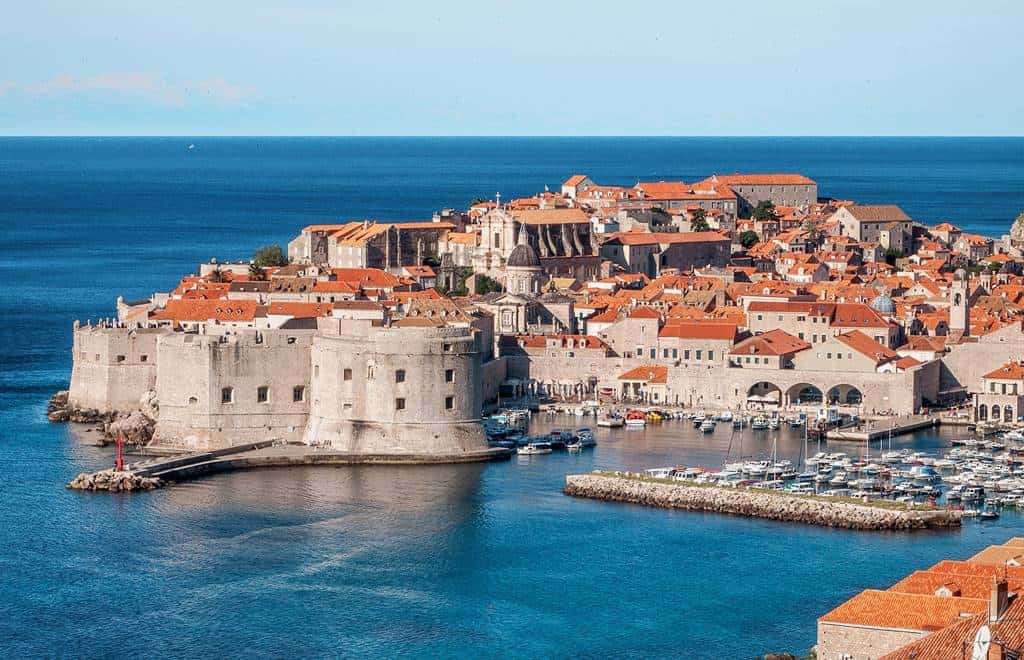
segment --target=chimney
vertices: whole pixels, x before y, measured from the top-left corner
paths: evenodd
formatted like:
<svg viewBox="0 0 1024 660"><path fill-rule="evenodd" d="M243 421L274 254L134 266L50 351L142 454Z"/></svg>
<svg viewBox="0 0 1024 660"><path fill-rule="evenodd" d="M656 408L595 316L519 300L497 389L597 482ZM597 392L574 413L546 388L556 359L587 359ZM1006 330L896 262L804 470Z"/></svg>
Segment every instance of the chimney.
<svg viewBox="0 0 1024 660"><path fill-rule="evenodd" d="M990 623L998 622L1005 612L1008 606L1008 585L1005 579L994 578L990 597L989 610L989 619Z"/></svg>

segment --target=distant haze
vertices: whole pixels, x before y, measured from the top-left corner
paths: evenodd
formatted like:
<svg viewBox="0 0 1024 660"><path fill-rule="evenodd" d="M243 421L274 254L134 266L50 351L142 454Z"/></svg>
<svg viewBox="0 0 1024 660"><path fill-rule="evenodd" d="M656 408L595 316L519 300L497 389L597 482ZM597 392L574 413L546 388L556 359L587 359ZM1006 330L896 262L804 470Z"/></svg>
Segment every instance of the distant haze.
<svg viewBox="0 0 1024 660"><path fill-rule="evenodd" d="M6 3L0 25L0 134L13 135L1022 135L1024 44L1024 2L776 1L606 3L562 2L361 2L238 0L143 3L114 0L90 2L41 0Z"/></svg>

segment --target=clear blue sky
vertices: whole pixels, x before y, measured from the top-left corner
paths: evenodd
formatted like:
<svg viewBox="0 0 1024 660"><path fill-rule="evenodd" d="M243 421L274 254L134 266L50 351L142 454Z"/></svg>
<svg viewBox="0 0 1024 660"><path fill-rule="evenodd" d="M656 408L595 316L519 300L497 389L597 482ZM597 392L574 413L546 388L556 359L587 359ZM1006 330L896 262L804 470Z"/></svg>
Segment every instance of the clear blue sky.
<svg viewBox="0 0 1024 660"><path fill-rule="evenodd" d="M5 1L0 24L0 134L19 135L1014 135L1024 134L1024 1L870 1L584 2L518 0L514 2L359 2L236 0Z"/></svg>

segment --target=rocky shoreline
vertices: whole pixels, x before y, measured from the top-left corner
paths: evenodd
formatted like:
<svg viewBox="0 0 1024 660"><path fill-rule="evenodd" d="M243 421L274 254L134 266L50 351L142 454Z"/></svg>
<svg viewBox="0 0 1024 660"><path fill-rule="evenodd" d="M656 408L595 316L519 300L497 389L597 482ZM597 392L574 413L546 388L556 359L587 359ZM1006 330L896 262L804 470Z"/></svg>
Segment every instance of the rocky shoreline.
<svg viewBox="0 0 1024 660"><path fill-rule="evenodd" d="M131 472L110 469L92 473L82 473L66 485L66 488L74 490L117 492L148 491L162 487L164 483L160 478L140 476Z"/></svg>
<svg viewBox="0 0 1024 660"><path fill-rule="evenodd" d="M58 423L69 422L95 425L95 430L102 432L101 444L107 444L115 440L120 434L128 446L142 447L149 443L154 433L156 410L155 402L144 401L140 402L140 409L131 411L103 411L93 408L79 408L70 404L67 390L62 390L53 395L48 402L47 417L50 422Z"/></svg>
<svg viewBox="0 0 1024 660"><path fill-rule="evenodd" d="M571 496L676 509L732 514L774 520L856 530L889 531L960 527L961 512L942 509L922 509L890 507L755 489L721 487L650 479L637 473L593 473L567 476L564 492Z"/></svg>

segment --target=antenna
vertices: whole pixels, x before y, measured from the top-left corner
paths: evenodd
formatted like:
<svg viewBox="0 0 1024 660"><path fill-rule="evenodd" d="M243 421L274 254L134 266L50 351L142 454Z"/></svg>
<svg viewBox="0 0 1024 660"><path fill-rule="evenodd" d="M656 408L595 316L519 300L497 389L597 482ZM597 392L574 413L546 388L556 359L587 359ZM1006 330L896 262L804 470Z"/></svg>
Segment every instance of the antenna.
<svg viewBox="0 0 1024 660"><path fill-rule="evenodd" d="M987 660L989 648L991 641L991 633L988 625L982 625L976 633L973 643L972 656L972 660Z"/></svg>

